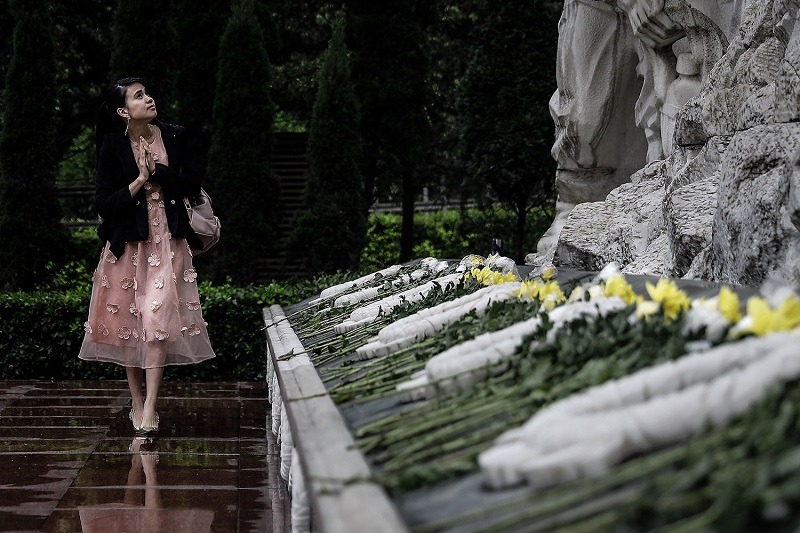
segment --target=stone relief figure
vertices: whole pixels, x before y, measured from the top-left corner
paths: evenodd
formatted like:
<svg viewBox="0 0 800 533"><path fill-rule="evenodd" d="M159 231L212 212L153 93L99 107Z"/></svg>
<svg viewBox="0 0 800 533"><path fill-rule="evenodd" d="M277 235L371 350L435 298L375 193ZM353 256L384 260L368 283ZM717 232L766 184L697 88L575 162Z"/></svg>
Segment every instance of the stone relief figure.
<svg viewBox="0 0 800 533"><path fill-rule="evenodd" d="M608 153L593 152L585 159L582 150L622 145L642 158L643 166L602 198L559 204L559 217L550 232L554 249L542 242L532 264L547 261L546 250L556 265L595 271L614 260L624 273L658 275L755 286L765 282L787 284L800 291L800 103L800 0L667 0L651 11L665 16L686 35L670 45L652 48L653 38L634 25L649 17L617 2L614 7L630 25L637 62L635 66L641 86L637 96L629 93L610 116L603 106L608 100L577 99L571 91L582 89L564 72L577 71L583 79L616 79L630 75L630 61L625 72L591 74L591 69L625 64L602 57L600 62L589 55L582 67L563 68L565 57L578 61L580 55L559 53L559 91L553 102L572 104L556 116L557 135L554 153L559 159L559 200L570 199L563 192L603 189L582 184L564 189L564 175L576 181L601 179L624 167ZM643 142L631 143L621 134L609 144L607 126L633 108L633 127ZM579 35L578 19L565 6L562 28ZM630 49L624 49L605 47L618 57L631 58ZM589 122L582 114L591 117L597 127L584 130L574 125ZM610 26L618 43L626 27ZM671 28L662 20L660 37ZM568 44L580 40L574 35L561 41Z"/></svg>
<svg viewBox="0 0 800 533"><path fill-rule="evenodd" d="M556 129L555 142L551 151L558 164L556 177L557 211L555 222L539 242L537 253L525 259L533 265L552 262L560 232L572 208L579 203L602 201L610 191L629 180L630 176L650 162L664 158L673 149L672 134L678 107L697 94L702 80L725 51L730 33L736 29L744 0L566 0L559 25L559 38L556 76L558 88L549 102ZM681 66L682 74L677 71L677 56L684 54Z"/></svg>
<svg viewBox="0 0 800 533"><path fill-rule="evenodd" d="M664 103L661 109L660 129L663 155L668 157L673 151L673 135L677 116L682 107L692 98L699 94L701 84L699 64L694 55L690 53L680 53L677 59L676 70L678 77L669 85Z"/></svg>

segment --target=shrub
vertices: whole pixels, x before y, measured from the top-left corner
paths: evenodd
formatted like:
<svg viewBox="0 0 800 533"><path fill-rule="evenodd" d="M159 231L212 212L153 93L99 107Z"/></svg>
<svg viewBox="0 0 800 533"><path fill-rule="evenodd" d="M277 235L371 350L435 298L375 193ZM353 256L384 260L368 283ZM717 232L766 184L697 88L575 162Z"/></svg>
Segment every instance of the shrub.
<svg viewBox="0 0 800 533"><path fill-rule="evenodd" d="M77 358L84 334L83 324L87 317L91 283L76 283L71 289L0 293L0 379L121 379L125 372L116 364L83 361ZM205 320L209 323L209 332L217 357L202 364L168 368L165 380L259 380L264 378L267 355L262 316L262 307L273 304L288 305L319 293L322 287L339 282L344 274L312 281L292 280L259 286L237 287L226 285L215 286L207 282L199 284Z"/></svg>
<svg viewBox="0 0 800 533"><path fill-rule="evenodd" d="M37 290L53 290L57 291L73 289L77 286L90 284L92 275L98 264L103 246L97 235L96 228L92 227L70 229L68 235L69 239L65 254L56 260L47 262L45 279L37 286Z"/></svg>
<svg viewBox="0 0 800 533"><path fill-rule="evenodd" d="M505 251L513 250L513 235L516 215L509 209L495 207L487 209L449 210L417 213L415 217L415 245L413 250L415 257L434 256L440 258L458 259L470 253L490 254L492 238L503 239ZM368 242L361 256L362 269L370 271L385 267L397 262L399 257L399 240L401 221L400 215L388 213L374 213L369 217ZM523 250L534 251L538 240L552 222L553 212L551 208L534 208L528 216Z"/></svg>
<svg viewBox="0 0 800 533"><path fill-rule="evenodd" d="M339 15L334 23L332 39L323 57L318 76L319 87L314 105L308 145L308 176L303 195L303 209L297 214L289 246L292 251L301 257L312 272L322 272L357 268L367 231L367 217L364 208L364 181L359 169L362 141L359 132L359 107L350 73L350 58L345 42L345 23L343 15Z"/></svg>
<svg viewBox="0 0 800 533"><path fill-rule="evenodd" d="M59 164L55 182L58 187L73 186L94 186L95 141L93 128L86 127L74 138L66 154ZM65 220L89 220L96 219L97 215L94 205L94 194L89 195L61 197L58 200Z"/></svg>
<svg viewBox="0 0 800 533"><path fill-rule="evenodd" d="M370 215L368 220L367 243L362 252L360 263L362 268L376 270L398 262L399 258L399 248L401 217L396 214L375 213Z"/></svg>
<svg viewBox="0 0 800 533"><path fill-rule="evenodd" d="M48 264L48 276L35 292L0 292L0 379L121 379L125 373L116 364L81 361L77 356L83 339L83 324L87 317L91 288L91 277L100 255L101 245L93 228L72 230L70 253L62 262ZM217 357L202 364L170 367L165 374L165 380L259 380L264 378L267 355L261 308L276 303L286 307L318 294L322 289L398 262L401 216L392 214L374 214L370 216L369 243L363 254L361 271L356 273L342 271L310 279L291 279L241 287L204 281L199 286L204 316ZM443 211L417 214L417 244L414 249L415 257L431 256L456 259L473 252L487 254L492 237L507 238L503 232L513 227L514 214L509 210L489 210ZM552 211L538 209L529 218L527 247L531 250L552 219Z"/></svg>

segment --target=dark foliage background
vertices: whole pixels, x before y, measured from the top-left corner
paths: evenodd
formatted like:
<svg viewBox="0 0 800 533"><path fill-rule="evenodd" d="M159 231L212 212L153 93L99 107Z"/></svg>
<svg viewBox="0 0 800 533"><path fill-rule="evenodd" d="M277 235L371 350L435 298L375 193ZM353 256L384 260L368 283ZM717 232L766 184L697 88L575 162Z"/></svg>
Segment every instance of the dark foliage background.
<svg viewBox="0 0 800 533"><path fill-rule="evenodd" d="M483 200L485 190L517 213L512 257L521 262L524 255L525 219L531 207L545 204L554 198L553 179L556 167L554 160L541 156L552 144L552 121L547 106L543 105L556 88L554 82L547 83L547 74L554 71L557 46L548 33L540 31L540 21L558 18L561 6L548 0L532 0L528 2L479 2L475 15L477 20L471 31L472 40L471 58L459 92L459 114L461 122L461 153L467 168L465 186L478 200Z"/></svg>
<svg viewBox="0 0 800 533"><path fill-rule="evenodd" d="M196 152L201 169L206 167L212 133L212 125L209 117L214 104L215 87L219 58L218 54L220 39L230 14L230 0L173 0L174 9L176 14L173 19L176 40L175 51L175 65L173 71L174 109L169 113L171 120L186 127L193 132L196 140Z"/></svg>
<svg viewBox="0 0 800 533"><path fill-rule="evenodd" d="M265 46L262 27L255 16L254 1L244 0L237 4L220 41L219 62L212 120L212 135L208 169L208 187L214 201L214 206L224 217L222 238L211 254L213 278L218 281L230 280L239 285L256 282L258 274L255 259L275 252L276 229L279 219L279 184L269 165L274 109L270 94L271 68Z"/></svg>
<svg viewBox="0 0 800 533"><path fill-rule="evenodd" d="M209 323L233 338L245 305L260 305L258 278L257 258L272 255L281 207L271 159L275 132L310 130L315 102L326 102L329 123L312 136L312 193L334 192L308 204L309 227L329 230L314 270L362 272L421 255L459 256L470 252L487 253L490 238L503 238L510 256L529 250L552 214L547 182L552 182L550 150L553 128L547 117L547 102L554 86L553 63L560 3L541 0L507 5L478 0L417 0L390 5L364 0L291 0L271 2L248 0L131 0L0 0L0 242L0 285L5 301L3 355L22 358L16 367L30 373L49 368L54 354L75 355L89 295L74 288L87 284L101 246L91 225L97 222L91 196L66 195L67 188L93 188L94 147L93 129L102 92L121 75L144 76L158 103L160 119L187 126L196 142L198 157L208 176L205 183L223 220L223 240L213 252L196 259L202 277L215 283L209 294ZM349 52L351 88L340 80L326 85L321 68L336 16L343 11L346 22L343 41ZM432 202L452 209L429 215L416 213L423 189ZM398 215L366 214L375 200L397 206ZM226 376L252 374L247 362L238 370L219 370ZM69 220L89 227L66 229L58 220ZM223 351L233 352L234 341L222 340ZM52 318L36 321L45 308ZM513 161L496 172L499 160ZM24 351L8 351L17 341Z"/></svg>
<svg viewBox="0 0 800 533"><path fill-rule="evenodd" d="M177 27L172 23L173 17L178 14L172 12L172 2L165 2L158 0L119 0L114 10L111 27L112 31L112 41L109 76L111 80L134 76L144 78L149 92L160 106L168 109L174 106L175 91L174 72L177 62Z"/></svg>
<svg viewBox="0 0 800 533"><path fill-rule="evenodd" d="M362 148L362 141L359 130L360 109L351 77L349 55L345 42L345 19L342 15L336 19L330 44L323 56L318 76L318 89L309 133L308 152L309 168L303 198L303 209L296 217L290 246L294 253L303 258L311 272L354 270L358 268L360 254L366 238L366 219L364 182L359 165Z"/></svg>
<svg viewBox="0 0 800 533"><path fill-rule="evenodd" d="M546 106L554 87L554 60L560 2L545 0L507 4L476 0L411 1L392 5L367 1L288 0L283 2L156 0L40 0L34 3L51 17L56 88L29 95L43 109L40 122L54 136L57 186L92 186L93 158L90 137L101 92L120 75L144 75L158 100L161 119L186 125L195 135L201 167L216 159L207 183L221 199L215 201L231 220L224 233L231 261L211 255L199 262L201 273L220 279L221 270L241 265L244 257L235 250L255 245L258 254L270 254L271 230L280 211L271 174L260 167L268 166L272 131L308 130L318 92L319 69L337 11L343 10L347 19L346 42L351 54L351 74L358 103L358 132L364 145L358 165L364 182L364 212L375 200L397 204L403 212L397 261L409 258L421 237L414 225L414 213L422 193L443 205L460 201L463 207L477 200L480 206L503 205L518 213L508 232L515 234L509 252L520 259L526 242L524 216L532 206L552 205L552 160L549 153L553 130ZM0 2L0 131L4 129L9 98L21 86L6 77L14 60L12 37L15 23L10 0ZM224 189L253 192L263 200L254 212L260 240L250 239ZM249 37L223 45L221 36L236 12L248 10ZM90 201L61 196L58 203L68 219L95 219ZM31 143L11 150L14 158L26 156L17 150L41 154L42 148ZM250 283L253 272L231 272L234 283ZM359 242L353 239L343 255L358 256ZM0 171L0 181L8 179L9 171ZM219 54L227 47L237 53ZM219 146L211 146L215 133Z"/></svg>
<svg viewBox="0 0 800 533"><path fill-rule="evenodd" d="M431 129L425 107L430 95L426 82L429 66L429 59L425 44L425 34L436 19L435 4L427 0L410 0L394 4L364 0L350 0L346 3L351 37L350 46L354 51L353 72L357 93L362 103L361 129L365 144L362 166L368 198L372 200L389 191L401 201L403 216L399 261L411 260L413 241L413 222L414 202L422 187L421 168L422 155L431 140Z"/></svg>
<svg viewBox="0 0 800 533"><path fill-rule="evenodd" d="M65 233L60 223L61 213L53 192L58 157L55 132L49 125L53 120L52 110L56 107L55 49L53 20L46 5L15 0L8 5L16 20L13 35L13 51L6 75L5 107L2 111L3 128L0 132L0 252L0 288L32 289L44 275L47 261L62 254Z"/></svg>

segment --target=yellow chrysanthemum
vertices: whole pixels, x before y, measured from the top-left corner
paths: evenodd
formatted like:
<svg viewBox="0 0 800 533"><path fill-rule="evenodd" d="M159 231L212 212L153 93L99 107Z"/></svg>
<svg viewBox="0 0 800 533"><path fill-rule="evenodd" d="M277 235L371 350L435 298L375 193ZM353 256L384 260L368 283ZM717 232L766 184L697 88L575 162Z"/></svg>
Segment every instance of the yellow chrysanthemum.
<svg viewBox="0 0 800 533"><path fill-rule="evenodd" d="M765 299L760 297L755 296L748 299L747 306L747 314L750 319L750 324L749 331L758 336L763 336L775 330L774 325L775 319L773 310Z"/></svg>
<svg viewBox="0 0 800 533"><path fill-rule="evenodd" d="M781 304L776 311L776 319L779 332L780 331L788 331L798 327L800 327L800 298L796 296L788 296Z"/></svg>
<svg viewBox="0 0 800 533"><path fill-rule="evenodd" d="M605 281L604 294L607 297L613 297L615 296L621 298L626 304L631 305L637 301L637 296L629 283L625 280L624 276L612 276Z"/></svg>
<svg viewBox="0 0 800 533"><path fill-rule="evenodd" d="M558 305L559 301L558 294L552 293L546 296L541 300L541 304L543 308L547 311L551 311Z"/></svg>
<svg viewBox="0 0 800 533"><path fill-rule="evenodd" d="M572 291L568 299L569 302L575 302L585 300L587 292L583 287L577 285Z"/></svg>
<svg viewBox="0 0 800 533"><path fill-rule="evenodd" d="M646 288L651 299L655 302L660 303L664 314L667 318L673 320L677 318L681 312L689 308L691 303L687 295L677 287L674 281L662 277L654 287L650 282L646 283Z"/></svg>
<svg viewBox="0 0 800 533"><path fill-rule="evenodd" d="M481 268L483 269L474 268L469 271L469 273L465 274L465 278L472 277L481 284L487 286L500 284L519 280L518 276L513 272L508 272L504 274L500 272L494 271L487 267Z"/></svg>
<svg viewBox="0 0 800 533"><path fill-rule="evenodd" d="M724 285L720 290L718 297L717 308L729 323L734 324L738 322L742 317L740 310L740 302L738 296L731 289Z"/></svg>
<svg viewBox="0 0 800 533"><path fill-rule="evenodd" d="M531 300L538 299L540 289L545 285L539 280L530 280L526 281L522 281L519 289L514 292L520 300Z"/></svg>
<svg viewBox="0 0 800 533"><path fill-rule="evenodd" d="M487 277L492 274L492 270L486 266L482 268L473 268L470 270L470 274L477 282L485 285Z"/></svg>
<svg viewBox="0 0 800 533"><path fill-rule="evenodd" d="M500 272L495 272L490 273L486 278L484 284L488 286L491 285L498 285L504 283L504 275Z"/></svg>
<svg viewBox="0 0 800 533"><path fill-rule="evenodd" d="M657 313L660 308L660 304L656 302L648 300L641 300L637 302L637 307L635 313L638 318L647 318L656 313Z"/></svg>
<svg viewBox="0 0 800 533"><path fill-rule="evenodd" d="M789 296L776 308L771 307L765 298L755 296L748 299L747 306L747 317L741 321L744 326L740 328L739 333L752 333L758 336L764 336L772 332L789 331L800 327L800 299L796 296Z"/></svg>
<svg viewBox="0 0 800 533"><path fill-rule="evenodd" d="M539 291L538 297L548 311L553 309L557 305L563 302L567 299L557 281L551 281L542 285Z"/></svg>
<svg viewBox="0 0 800 533"><path fill-rule="evenodd" d="M475 267L468 270L470 271L465 272L464 276L465 280L469 278L474 278L472 279L478 280L479 272L480 274L480 269Z"/></svg>
<svg viewBox="0 0 800 533"><path fill-rule="evenodd" d="M557 274L557 270L555 266L550 265L542 270L541 276L544 281L550 281Z"/></svg>

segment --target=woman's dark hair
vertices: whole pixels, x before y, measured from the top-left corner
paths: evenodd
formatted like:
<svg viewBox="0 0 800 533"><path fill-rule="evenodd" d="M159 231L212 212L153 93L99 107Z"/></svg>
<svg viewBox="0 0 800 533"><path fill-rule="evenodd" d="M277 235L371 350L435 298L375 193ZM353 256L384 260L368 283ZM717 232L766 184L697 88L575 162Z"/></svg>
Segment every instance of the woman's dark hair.
<svg viewBox="0 0 800 533"><path fill-rule="evenodd" d="M116 132L122 133L125 129L125 122L116 112L117 109L125 106L127 88L136 83L140 83L146 85L143 78L135 77L127 77L119 80L107 89L103 97L103 101L98 112L95 132L96 150L96 162L99 155L100 149L106 134Z"/></svg>

